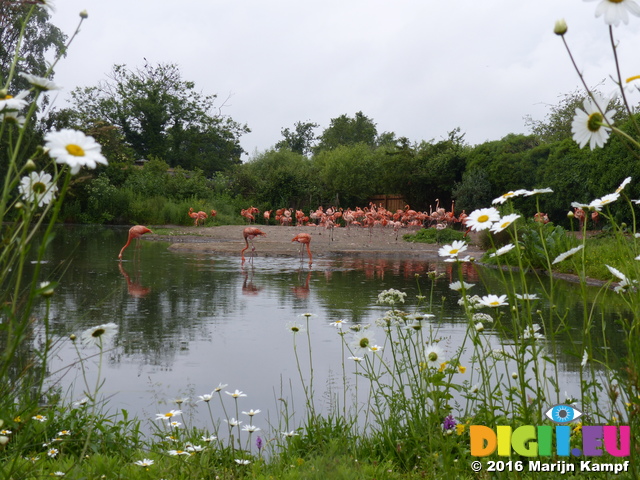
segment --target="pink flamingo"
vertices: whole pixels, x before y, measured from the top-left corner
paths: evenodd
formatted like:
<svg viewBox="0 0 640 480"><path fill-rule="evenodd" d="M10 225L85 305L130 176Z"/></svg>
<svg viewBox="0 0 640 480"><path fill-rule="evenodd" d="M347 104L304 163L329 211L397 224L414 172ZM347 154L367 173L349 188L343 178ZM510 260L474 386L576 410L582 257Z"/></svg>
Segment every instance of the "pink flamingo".
<svg viewBox="0 0 640 480"><path fill-rule="evenodd" d="M189 210L188 214L193 220L194 218L194 225L198 227L199 215L197 212L194 212L192 206Z"/></svg>
<svg viewBox="0 0 640 480"><path fill-rule="evenodd" d="M144 226L140 225L137 225L130 228L127 242L122 248L118 256L121 261L123 254L124 250L128 247L133 239L136 239L136 242L143 235L147 233L153 233L151 230Z"/></svg>
<svg viewBox="0 0 640 480"><path fill-rule="evenodd" d="M309 265L313 264L312 263L312 255L310 249L311 236L307 233L298 233L292 240L292 242L296 242L300 243L300 254L302 258L302 253L303 245L306 245L307 252L309 257Z"/></svg>
<svg viewBox="0 0 640 480"><path fill-rule="evenodd" d="M243 230L243 236L245 240L246 247L241 250L242 258L243 265L245 261L244 253L249 247L249 240L251 240L252 251L251 252L251 261L253 258L255 247L253 244L253 239L258 236L267 236L267 234L259 229L254 227L248 227Z"/></svg>

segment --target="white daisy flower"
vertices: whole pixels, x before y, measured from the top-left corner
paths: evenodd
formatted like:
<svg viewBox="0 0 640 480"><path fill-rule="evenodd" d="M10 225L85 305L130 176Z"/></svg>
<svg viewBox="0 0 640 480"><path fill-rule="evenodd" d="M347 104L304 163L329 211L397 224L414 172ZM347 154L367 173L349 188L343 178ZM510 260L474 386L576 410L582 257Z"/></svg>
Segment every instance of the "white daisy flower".
<svg viewBox="0 0 640 480"><path fill-rule="evenodd" d="M154 464L154 460L148 459L145 458L145 459L134 462L134 464L142 467L146 467L150 466Z"/></svg>
<svg viewBox="0 0 640 480"><path fill-rule="evenodd" d="M454 262L458 262L463 263L472 261L472 256L471 258L468 254L467 256L461 258L455 257L444 258L443 262L453 263Z"/></svg>
<svg viewBox="0 0 640 480"><path fill-rule="evenodd" d="M427 347L424 352L426 363L428 367L435 368L440 368L441 364L445 362L444 354L441 348L436 344L432 344Z"/></svg>
<svg viewBox="0 0 640 480"><path fill-rule="evenodd" d="M220 383L219 384L214 390L214 392L219 392L224 388L228 386L228 384L224 384Z"/></svg>
<svg viewBox="0 0 640 480"><path fill-rule="evenodd" d="M41 6L46 9L50 10L51 12L55 12L55 5L53 0L35 0L34 4L35 3Z"/></svg>
<svg viewBox="0 0 640 480"><path fill-rule="evenodd" d="M229 420L225 419L224 421L228 423L229 426L234 427L239 426L239 425L244 422L237 420L233 417Z"/></svg>
<svg viewBox="0 0 640 480"><path fill-rule="evenodd" d="M466 225L474 231L479 231L491 228L492 224L500 220L500 213L494 207L475 210L466 218Z"/></svg>
<svg viewBox="0 0 640 480"><path fill-rule="evenodd" d="M451 283L449 286L450 289L455 291L459 291L463 289L463 287L466 291L476 285L474 284L463 282L458 281Z"/></svg>
<svg viewBox="0 0 640 480"><path fill-rule="evenodd" d="M54 82L46 78L24 73L20 73L19 75L26 79L31 85L40 90L46 91L51 90L57 90L62 87L57 86Z"/></svg>
<svg viewBox="0 0 640 480"><path fill-rule="evenodd" d="M604 196L598 199L593 200L590 204L590 207L594 207L597 211L601 210L603 206L607 205L619 199L620 193L612 193Z"/></svg>
<svg viewBox="0 0 640 480"><path fill-rule="evenodd" d="M235 462L240 465L247 465L251 463L251 461L246 459L235 459Z"/></svg>
<svg viewBox="0 0 640 480"><path fill-rule="evenodd" d="M362 357L355 356L351 356L347 358L350 360L352 360L358 363L362 362L365 359Z"/></svg>
<svg viewBox="0 0 640 480"><path fill-rule="evenodd" d="M516 294L515 297L521 300L526 300L528 301L540 299L539 298L536 294Z"/></svg>
<svg viewBox="0 0 640 480"><path fill-rule="evenodd" d="M233 397L233 398L246 397L247 395L243 393L243 392L236 389L234 392L231 392L225 391L225 393Z"/></svg>
<svg viewBox="0 0 640 480"><path fill-rule="evenodd" d="M50 203L58 190L57 186L51 181L53 177L49 174L44 172L37 172L33 171L27 176L23 177L18 188L24 200L28 202L36 204L39 208Z"/></svg>
<svg viewBox="0 0 640 480"><path fill-rule="evenodd" d="M197 402L197 403L203 401L208 403L209 402L210 402L215 392L213 391L209 394L205 394L197 397L200 399Z"/></svg>
<svg viewBox="0 0 640 480"><path fill-rule="evenodd" d="M306 330L303 325L300 324L292 321L293 322L288 322L286 325L287 330L295 334L305 332Z"/></svg>
<svg viewBox="0 0 640 480"><path fill-rule="evenodd" d="M588 361L588 353L586 349L585 349L583 353L582 359L581 362L581 366L584 367L585 367Z"/></svg>
<svg viewBox="0 0 640 480"><path fill-rule="evenodd" d="M378 345L373 345L369 347L369 351L374 352L374 353L379 352L383 350L383 347Z"/></svg>
<svg viewBox="0 0 640 480"><path fill-rule="evenodd" d="M549 193L553 193L553 190L550 188L545 188L541 189L534 189L531 191L526 191L524 194L524 196L530 196L540 194Z"/></svg>
<svg viewBox="0 0 640 480"><path fill-rule="evenodd" d="M499 296L491 294L483 296L478 303L485 306L492 307L505 306L509 304L506 301L508 295L503 295Z"/></svg>
<svg viewBox="0 0 640 480"><path fill-rule="evenodd" d="M512 250L516 246L513 244L508 244L498 249L494 253L490 254L490 257L496 257L501 256L507 253Z"/></svg>
<svg viewBox="0 0 640 480"><path fill-rule="evenodd" d="M615 191L615 193L620 193L630 182L632 178L632 177L628 176L630 177L625 178L618 188Z"/></svg>
<svg viewBox="0 0 640 480"><path fill-rule="evenodd" d="M217 437L212 435L213 436L202 436L201 439L203 442L207 442L208 443L213 441L217 439Z"/></svg>
<svg viewBox="0 0 640 480"><path fill-rule="evenodd" d="M7 95L3 98L0 98L0 112L18 111L23 109L24 107L28 105L28 101L25 99L29 92L28 90L24 90L15 96Z"/></svg>
<svg viewBox="0 0 640 480"><path fill-rule="evenodd" d="M516 219L520 218L520 215L516 214L510 214L498 219L491 227L489 231L496 233L500 232L504 230L510 226Z"/></svg>
<svg viewBox="0 0 640 480"><path fill-rule="evenodd" d="M184 450L177 449L175 450L169 450L167 453L172 456L186 455L190 455L190 453Z"/></svg>
<svg viewBox="0 0 640 480"><path fill-rule="evenodd" d="M451 245L445 245L439 249L439 256L457 257L459 253L460 253L468 249L466 242L461 240L453 241Z"/></svg>
<svg viewBox="0 0 640 480"><path fill-rule="evenodd" d="M618 26L622 22L627 25L629 21L629 13L640 17L640 6L633 0L600 0L600 3L597 5L595 15L597 17L604 16L605 23L609 25ZM584 0L587 1L596 1L594 0Z"/></svg>
<svg viewBox="0 0 640 480"><path fill-rule="evenodd" d="M242 431L245 431L251 433L262 430L258 427L253 425L245 425L242 427Z"/></svg>
<svg viewBox="0 0 640 480"><path fill-rule="evenodd" d="M200 452L204 450L206 448L199 445L194 445L190 444L185 447L185 449L189 452Z"/></svg>
<svg viewBox="0 0 640 480"><path fill-rule="evenodd" d="M332 322L328 325L336 327L338 329L342 329L342 326L347 323L349 322L347 321L342 319L334 322Z"/></svg>
<svg viewBox="0 0 640 480"><path fill-rule="evenodd" d="M605 264L605 265L612 274L621 280L627 280L627 277L621 272L615 268Z"/></svg>
<svg viewBox="0 0 640 480"><path fill-rule="evenodd" d="M300 434L295 431L291 431L287 432L281 432L281 434L285 437L291 438Z"/></svg>
<svg viewBox="0 0 640 480"><path fill-rule="evenodd" d="M85 166L91 169L95 169L98 163L108 165L107 159L101 154L101 146L92 138L77 130L64 129L59 131L48 132L45 136L45 148L49 149L48 153L50 157L55 159L56 163L69 165L72 174L77 174L81 167Z"/></svg>
<svg viewBox="0 0 640 480"><path fill-rule="evenodd" d="M526 191L528 190L521 189L514 191L510 191L493 200L491 204L501 204L505 203L508 199L518 196L524 195L528 192Z"/></svg>
<svg viewBox="0 0 640 480"><path fill-rule="evenodd" d="M522 338L524 340L530 339L539 340L544 338L544 334L540 333L541 327L539 324L535 323L530 326L531 327L526 327L523 333Z"/></svg>
<svg viewBox="0 0 640 480"><path fill-rule="evenodd" d="M34 416L33 415L32 419L41 422L45 422L47 421L47 417L39 414Z"/></svg>
<svg viewBox="0 0 640 480"><path fill-rule="evenodd" d="M20 115L16 112L12 111L8 111L0 114L0 121L7 123L11 123L15 124L20 128L24 127L26 120L25 116Z"/></svg>
<svg viewBox="0 0 640 480"><path fill-rule="evenodd" d="M170 420L174 417L179 415L183 415L181 410L172 410L168 412L163 414L161 413L156 414L156 419L154 420Z"/></svg>
<svg viewBox="0 0 640 480"><path fill-rule="evenodd" d="M84 345L92 346L90 345L101 347L108 343L115 335L118 331L118 326L114 323L107 323L109 324L104 324L93 327L86 330L81 334L81 339Z"/></svg>
<svg viewBox="0 0 640 480"><path fill-rule="evenodd" d="M484 324L483 326L482 322L477 322L474 327L477 332L483 332L484 330Z"/></svg>
<svg viewBox="0 0 640 480"><path fill-rule="evenodd" d="M52 448L47 451L47 455L52 458L56 457L58 455L59 451L59 450L55 448Z"/></svg>
<svg viewBox="0 0 640 480"><path fill-rule="evenodd" d="M358 356L361 356L367 353L370 346L375 344L375 340L372 334L365 330L354 333L352 341L349 345L350 351Z"/></svg>
<svg viewBox="0 0 640 480"><path fill-rule="evenodd" d="M584 246L582 243L581 245L580 245L569 250L557 256L551 264L555 264L565 260L565 259L581 250Z"/></svg>
<svg viewBox="0 0 640 480"><path fill-rule="evenodd" d="M594 92L593 98L586 98L583 104L585 111L576 108L576 114L572 122L572 128L573 138L579 145L582 149L588 142L592 150L597 147L602 147L608 141L610 127L608 125L613 125L613 110L606 111L609 101L599 94ZM601 111L604 112L604 117Z"/></svg>
<svg viewBox="0 0 640 480"><path fill-rule="evenodd" d="M606 265L610 272L614 275L621 280L618 284L614 289L614 292L619 293L624 293L630 289L635 288L636 284L638 283L637 280L631 280L627 277L621 272L613 267Z"/></svg>
<svg viewBox="0 0 640 480"><path fill-rule="evenodd" d="M572 202L571 205L574 208L582 209L586 209L588 210L590 206L589 204L585 204L577 202Z"/></svg>
<svg viewBox="0 0 640 480"><path fill-rule="evenodd" d="M261 412L261 410L259 409L253 410L255 409L252 409L247 412L245 411L241 412L246 415L251 416L251 417Z"/></svg>

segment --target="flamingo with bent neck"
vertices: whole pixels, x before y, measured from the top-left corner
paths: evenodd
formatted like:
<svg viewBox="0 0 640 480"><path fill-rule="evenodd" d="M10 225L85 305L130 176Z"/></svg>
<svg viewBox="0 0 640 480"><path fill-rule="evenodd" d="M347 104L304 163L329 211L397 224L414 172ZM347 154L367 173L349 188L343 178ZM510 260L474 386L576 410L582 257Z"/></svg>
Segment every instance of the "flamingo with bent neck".
<svg viewBox="0 0 640 480"><path fill-rule="evenodd" d="M253 244L253 239L258 236L266 236L267 234L259 229L254 227L248 227L243 230L243 236L245 240L246 246L241 250L242 258L243 265L245 261L244 253L249 247L249 240L251 241L251 245L252 249L251 254L251 261L253 259L255 248Z"/></svg>
<svg viewBox="0 0 640 480"><path fill-rule="evenodd" d="M137 225L130 228L127 242L122 248L118 256L121 261L123 254L124 250L128 247L133 239L136 239L136 243L141 236L147 233L153 233L151 230L144 226L140 225Z"/></svg>

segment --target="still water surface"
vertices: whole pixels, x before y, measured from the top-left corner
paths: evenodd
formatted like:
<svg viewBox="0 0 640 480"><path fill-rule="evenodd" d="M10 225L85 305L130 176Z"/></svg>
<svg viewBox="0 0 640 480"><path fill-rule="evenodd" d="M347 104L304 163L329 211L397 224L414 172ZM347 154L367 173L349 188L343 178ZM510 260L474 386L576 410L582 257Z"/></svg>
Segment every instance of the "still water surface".
<svg viewBox="0 0 640 480"><path fill-rule="evenodd" d="M51 363L52 380L71 401L85 396L77 349L67 337L97 325L114 321L120 328L112 349L106 354L101 376L106 380L100 391L108 401L107 408L114 412L125 409L143 419L154 419L156 414L176 407L172 400L178 397L191 397L190 404L222 383L228 385L223 391L242 390L247 396L240 399L242 410L259 409L273 416L282 405L278 398L285 398L300 415L305 404L292 345L292 334L285 326L290 322L305 323L304 313L312 313L310 324L317 406L325 403L329 389L342 386L342 348L336 328L328 324L343 319L350 325L372 323L389 309L375 304L379 291L394 288L408 293L405 311L414 312L416 294L432 295L426 273L434 270L444 274L436 283L433 293L437 323L445 351L452 353L466 330L467 321L458 302L459 294L448 289L450 281L457 280L450 263L358 257L354 258L319 259L311 269L297 258L256 258L252 265L241 266L239 255L226 257L203 254L178 254L167 251L167 244L145 241L137 251L131 246L121 264L116 257L128 234L125 228L87 227L60 227L46 257L42 280L62 278L51 303L51 326L58 340L56 354ZM574 353L582 309L575 285L561 285L561 307L573 314L576 327L571 340L562 338L555 344L564 391L577 390L576 372L581 359ZM473 294L500 293L495 269L468 268L466 281L477 283ZM615 303L602 310L595 308L611 327L609 342L620 343L614 320L621 313ZM84 363L90 385L95 383L98 362L95 356ZM485 334L497 348L510 340L495 336L488 325ZM306 370L306 335L298 337L300 353ZM193 422L209 420L195 408ZM97 351L79 348L83 356ZM347 364L347 371L353 372L353 364ZM384 339L381 331L375 338Z"/></svg>

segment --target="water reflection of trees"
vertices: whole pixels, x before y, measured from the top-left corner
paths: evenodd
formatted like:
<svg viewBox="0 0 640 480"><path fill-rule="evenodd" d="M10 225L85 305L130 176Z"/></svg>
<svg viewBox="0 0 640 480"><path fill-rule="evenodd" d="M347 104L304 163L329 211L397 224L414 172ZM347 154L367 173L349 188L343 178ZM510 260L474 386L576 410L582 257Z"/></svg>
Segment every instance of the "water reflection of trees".
<svg viewBox="0 0 640 480"><path fill-rule="evenodd" d="M171 366L176 356L188 351L192 342L210 338L212 324L232 322L249 306L252 299L268 299L274 310L289 310L293 314L319 308L328 321L343 318L352 322L368 321L384 308L375 305L378 293L383 289L394 288L407 292L407 303L404 310L415 311L418 293L428 298L419 309L436 313L438 322L463 323L467 320L458 304L459 294L451 291L448 284L459 279L456 264L412 259L354 257L297 268L286 263L241 269L235 258L229 261L208 255L168 253L165 243L145 242L138 260L118 263L117 254L127 236L127 228L81 227L61 227L51 245L43 270L44 276L63 274L60 284L52 298L51 313L53 329L62 337L101 323L116 322L120 327L114 361ZM556 284L555 311L568 313L567 323L573 327L572 336L559 336L555 345L561 361L575 365L580 359L575 356L573 343L582 324L583 304L577 287L563 282ZM483 284L493 293L501 294L500 272L467 264L462 266L466 281L479 284L471 293L483 294ZM622 338L614 323L624 310L614 298L605 302L606 307L590 305L607 324L607 345L623 345ZM550 303L540 302L544 318L550 318ZM532 282L529 291L536 291Z"/></svg>

